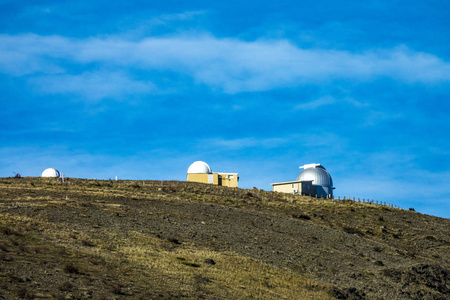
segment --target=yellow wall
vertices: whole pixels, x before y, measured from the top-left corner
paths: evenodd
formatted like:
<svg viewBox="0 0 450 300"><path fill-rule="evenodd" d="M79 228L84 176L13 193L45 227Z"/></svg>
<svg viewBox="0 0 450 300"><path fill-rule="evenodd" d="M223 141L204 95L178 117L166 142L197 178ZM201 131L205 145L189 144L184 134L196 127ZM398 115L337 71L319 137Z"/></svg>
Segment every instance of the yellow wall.
<svg viewBox="0 0 450 300"><path fill-rule="evenodd" d="M279 184L273 185L273 191L277 192L288 193L294 193L294 190L297 190L300 194L301 190L301 184L299 183L285 183L283 184Z"/></svg>
<svg viewBox="0 0 450 300"><path fill-rule="evenodd" d="M277 184L277 183L273 184L273 191L276 192L289 193L294 194L310 195L314 195L316 194L316 190L315 186L312 185L312 181L306 182L301 182L295 181L297 182L289 182L281 183Z"/></svg>
<svg viewBox="0 0 450 300"><path fill-rule="evenodd" d="M233 174L229 173L212 173L210 174L187 174L187 181L193 182L208 183L225 186L232 187L237 187L238 185L238 175L237 173ZM208 182L210 177L212 177L212 182Z"/></svg>
<svg viewBox="0 0 450 300"><path fill-rule="evenodd" d="M221 184L220 185L224 186L233 187L237 187L238 185L238 174L236 173L218 173L219 179L220 182L221 180Z"/></svg>
<svg viewBox="0 0 450 300"><path fill-rule="evenodd" d="M208 183L208 174L187 174L187 181L195 182Z"/></svg>

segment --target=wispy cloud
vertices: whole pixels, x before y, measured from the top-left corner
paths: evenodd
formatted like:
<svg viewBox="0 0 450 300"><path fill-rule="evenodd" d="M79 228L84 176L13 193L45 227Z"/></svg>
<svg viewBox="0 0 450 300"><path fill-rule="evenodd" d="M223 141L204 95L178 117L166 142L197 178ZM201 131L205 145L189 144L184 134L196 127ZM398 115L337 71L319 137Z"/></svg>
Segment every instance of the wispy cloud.
<svg viewBox="0 0 450 300"><path fill-rule="evenodd" d="M200 144L205 145L205 144L211 147L217 147L225 149L231 149L236 150L240 149L256 147L271 148L275 148L280 146L289 142L289 138L262 138L248 137L250 138L226 139L221 139L217 138L204 140L200 140Z"/></svg>
<svg viewBox="0 0 450 300"><path fill-rule="evenodd" d="M183 21L187 21L191 20L195 18L206 14L206 11L198 10L200 11L187 11L182 13L172 14L167 14L151 19L150 24L160 24L162 25L168 23L166 22Z"/></svg>
<svg viewBox="0 0 450 300"><path fill-rule="evenodd" d="M145 82L133 80L121 73L101 72L87 72L79 75L72 75L64 74L40 77L30 80L35 86L38 91L50 94L76 94L84 99L96 101L101 99L113 97L119 99L126 95L146 94L157 91L153 83L147 81Z"/></svg>
<svg viewBox="0 0 450 300"><path fill-rule="evenodd" d="M226 149L231 149L235 150L249 148L267 148L265 149L277 148L287 146L294 147L300 145L305 148L310 148L327 147L338 142L342 145L346 145L346 140L344 137L340 137L332 133L324 132L318 133L288 134L290 135L282 134L278 137L249 137L232 139L216 138L200 140L199 144L203 146L208 144L208 147L215 147Z"/></svg>
<svg viewBox="0 0 450 300"><path fill-rule="evenodd" d="M336 99L334 98L329 96L325 96L318 99L314 100L310 102L300 104L296 106L295 107L296 110L313 110L318 108L324 106L330 105L336 103Z"/></svg>
<svg viewBox="0 0 450 300"><path fill-rule="evenodd" d="M146 38L138 41L129 41L119 37L79 39L71 39L58 36L42 36L29 34L16 36L8 35L0 35L0 72L18 76L29 74L71 74L71 76L84 76L80 73L89 74L93 72L92 68L99 65L115 72L127 69L140 70L149 74L153 72L171 72L190 76L196 82L227 93L233 93L268 90L275 88L290 87L339 79L349 79L359 82L369 81L377 77L387 77L409 83L417 83L430 84L450 81L450 64L431 54L415 52L405 47L356 53L323 49L302 49L285 40L268 40L246 41L235 39L223 39L204 34ZM332 100L323 99L318 102L309 104L310 109L316 105L323 105ZM84 71L74 75L73 64ZM73 92L73 85L66 84L66 92ZM63 91L64 85L58 91Z"/></svg>

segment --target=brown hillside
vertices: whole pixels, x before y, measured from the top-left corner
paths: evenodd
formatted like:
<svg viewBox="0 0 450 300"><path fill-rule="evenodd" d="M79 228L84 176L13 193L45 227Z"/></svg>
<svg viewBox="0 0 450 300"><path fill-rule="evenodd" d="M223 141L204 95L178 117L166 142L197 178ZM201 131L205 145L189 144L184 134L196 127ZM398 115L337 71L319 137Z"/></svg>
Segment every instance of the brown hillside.
<svg viewBox="0 0 450 300"><path fill-rule="evenodd" d="M277 194L258 190L235 189L196 183L172 182L142 181L100 181L68 178L64 184L55 179L27 178L1 178L0 186L0 299L153 299L157 298L224 299L447 299L450 292L450 220L387 207L350 201L317 199L309 197Z"/></svg>

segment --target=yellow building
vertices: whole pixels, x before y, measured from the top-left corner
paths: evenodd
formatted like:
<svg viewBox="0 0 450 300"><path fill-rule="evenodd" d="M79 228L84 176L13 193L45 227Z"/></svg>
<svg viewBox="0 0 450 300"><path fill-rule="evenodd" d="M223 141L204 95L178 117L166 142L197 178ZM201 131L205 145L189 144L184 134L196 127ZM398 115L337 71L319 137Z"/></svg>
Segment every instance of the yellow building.
<svg viewBox="0 0 450 300"><path fill-rule="evenodd" d="M314 196L317 192L316 187L312 184L312 180L308 181L292 181L288 182L272 183L273 190L274 192L278 192L296 194Z"/></svg>
<svg viewBox="0 0 450 300"><path fill-rule="evenodd" d="M187 177L187 181L213 184L223 186L233 187L237 187L239 179L238 173L213 173L209 165L202 161L196 161L188 167Z"/></svg>

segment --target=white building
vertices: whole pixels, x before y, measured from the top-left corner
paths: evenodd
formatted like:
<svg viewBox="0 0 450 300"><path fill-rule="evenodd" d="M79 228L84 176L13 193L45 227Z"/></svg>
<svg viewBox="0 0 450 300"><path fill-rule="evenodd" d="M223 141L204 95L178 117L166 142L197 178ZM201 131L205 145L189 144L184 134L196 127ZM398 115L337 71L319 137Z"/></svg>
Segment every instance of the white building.
<svg viewBox="0 0 450 300"><path fill-rule="evenodd" d="M239 179L238 173L222 173L224 172L217 173L213 173L211 169L208 164L202 161L196 161L190 165L187 172L187 181L213 184L223 186L233 187L237 187Z"/></svg>

